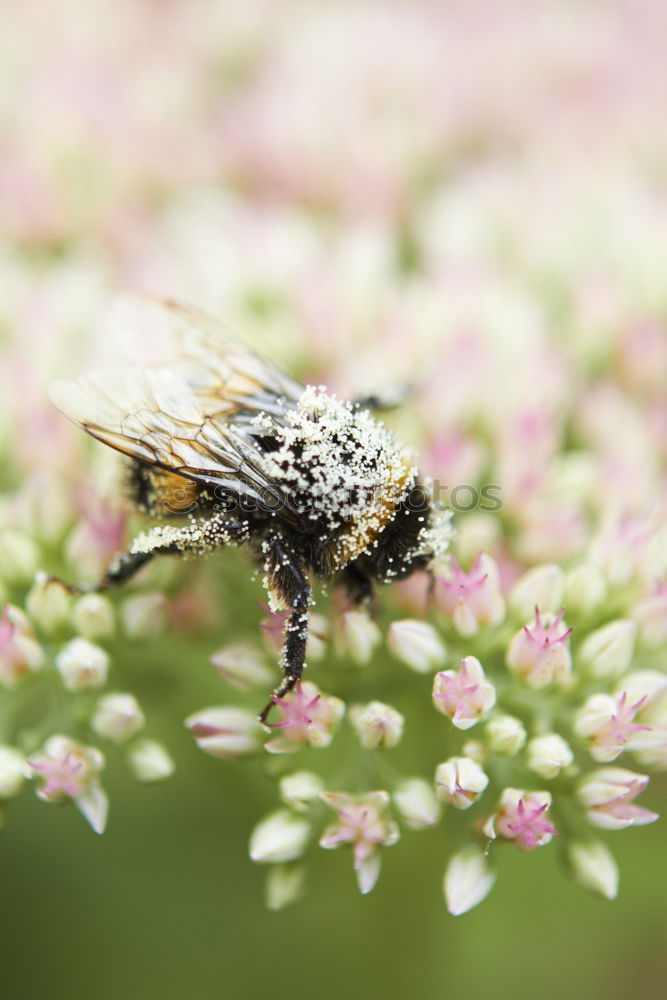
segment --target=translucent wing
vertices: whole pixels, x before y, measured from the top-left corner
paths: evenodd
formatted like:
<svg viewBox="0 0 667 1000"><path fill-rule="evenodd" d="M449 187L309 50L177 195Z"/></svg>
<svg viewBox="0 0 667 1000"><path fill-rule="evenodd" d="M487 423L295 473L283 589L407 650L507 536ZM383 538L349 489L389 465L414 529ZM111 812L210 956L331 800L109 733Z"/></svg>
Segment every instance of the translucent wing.
<svg viewBox="0 0 667 1000"><path fill-rule="evenodd" d="M149 323L159 364L110 368L89 373L72 382L56 382L51 388L51 400L66 415L94 437L134 459L208 485L221 486L234 492L255 493L270 485L262 469L262 451L254 418L266 412L279 421L287 409L295 406L304 388L245 346L226 336L214 320L188 307L174 303L138 300L137 309L124 309L116 321L122 323L125 336L139 335L139 326Z"/></svg>

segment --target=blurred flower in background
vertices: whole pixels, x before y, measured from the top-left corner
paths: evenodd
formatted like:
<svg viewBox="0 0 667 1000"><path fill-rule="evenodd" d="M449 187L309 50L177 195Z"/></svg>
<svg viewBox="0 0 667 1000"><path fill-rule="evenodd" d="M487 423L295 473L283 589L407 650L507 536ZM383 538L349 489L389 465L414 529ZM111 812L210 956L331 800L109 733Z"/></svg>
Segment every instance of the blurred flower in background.
<svg viewBox="0 0 667 1000"><path fill-rule="evenodd" d="M444 897L451 914L462 914L486 898L508 851L556 850L573 881L606 899L617 895L614 831L654 822L649 776L667 768L667 318L664 100L666 7L657 1L579 4L336 2L50 3L17 5L0 41L0 190L1 458L0 617L0 799L8 822L11 799L32 786L46 803L73 803L97 833L113 815L114 786L97 775L114 754L140 782L164 781L182 764L167 743L184 719L200 749L216 757L254 757L249 857L268 868L267 903L277 910L305 892L308 860L323 847L348 849L361 893L373 889L383 867L425 829L441 829ZM129 288L192 301L301 380L358 396L414 391L386 420L400 438L416 446L441 508L453 511L454 539L431 588L425 573L380 592L376 621L332 593L319 595L306 681L276 706L275 730L267 737L255 716L278 675L273 649L283 620L264 619L255 602L263 595L242 552L195 565L163 561L119 593L71 597L44 577L46 571L76 582L96 580L140 523L123 505L123 475L115 456L71 429L46 399L48 381L118 360L103 321L112 294ZM155 737L163 678L177 678L182 699ZM194 705L187 674L208 670L220 704ZM158 652L160 671L141 671L148 648Z"/></svg>

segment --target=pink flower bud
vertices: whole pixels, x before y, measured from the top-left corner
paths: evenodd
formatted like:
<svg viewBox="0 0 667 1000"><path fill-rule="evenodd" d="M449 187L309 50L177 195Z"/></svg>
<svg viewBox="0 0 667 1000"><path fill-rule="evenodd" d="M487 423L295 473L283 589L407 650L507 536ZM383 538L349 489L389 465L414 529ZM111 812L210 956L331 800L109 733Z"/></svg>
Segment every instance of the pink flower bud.
<svg viewBox="0 0 667 1000"><path fill-rule="evenodd" d="M461 670L440 672L435 677L432 696L436 708L451 719L453 724L459 729L465 730L476 724L480 718L492 708L496 699L496 693L493 684L487 680L481 664L477 658L469 656L461 660Z"/></svg>
<svg viewBox="0 0 667 1000"><path fill-rule="evenodd" d="M613 761L626 749L641 747L641 741L636 734L642 732L649 732L652 728L632 721L644 702L643 697L634 703L630 703L625 691L619 696L615 697L605 694L592 695L577 714L574 721L574 731L581 737L587 740L591 754L596 761L603 762Z"/></svg>
<svg viewBox="0 0 667 1000"><path fill-rule="evenodd" d="M330 744L345 710L344 702L332 696L322 694L315 685L309 682L298 683L293 691L284 698L273 698L282 719L272 726L281 732L264 746L271 753L292 752L306 745L313 747L325 747Z"/></svg>
<svg viewBox="0 0 667 1000"><path fill-rule="evenodd" d="M490 556L480 552L468 573L464 572L455 559L451 557L449 572L446 576L436 577L436 600L441 610L453 623L459 634L466 637L476 634L481 625L497 625L505 618L505 604L500 591L497 565Z"/></svg>
<svg viewBox="0 0 667 1000"><path fill-rule="evenodd" d="M568 645L568 639L572 630L567 628L563 620L563 610L555 616L548 614L543 621L538 607L535 607L535 623L522 629L513 638L507 654L507 664L510 669L524 679L529 686L535 689L541 689L553 683L561 684L568 678L571 668L571 660ZM564 630L557 635L561 623Z"/></svg>
<svg viewBox="0 0 667 1000"><path fill-rule="evenodd" d="M502 793L498 810L485 825L484 832L492 838L499 835L514 842L520 849L528 851L547 844L558 832L544 817L552 801L551 795L546 791L528 792L513 788L506 788Z"/></svg>
<svg viewBox="0 0 667 1000"><path fill-rule="evenodd" d="M38 670L43 666L44 658L42 649L32 636L28 619L20 609L12 605L6 605L0 620L0 682L7 687L13 687L20 678L29 672Z"/></svg>
<svg viewBox="0 0 667 1000"><path fill-rule="evenodd" d="M588 819L593 825L610 830L649 824L659 818L657 814L636 805L632 802L646 787L649 781L649 777L621 768L603 768L587 774L578 787L577 794L579 800L586 809Z"/></svg>
<svg viewBox="0 0 667 1000"><path fill-rule="evenodd" d="M398 826L388 815L389 795L386 791L374 791L357 798L344 793L322 792L321 797L331 808L338 812L338 822L326 829L320 840L320 846L327 849L335 848L342 844L350 844L353 849L355 870L360 891L364 894L370 892L375 885L379 876L381 864L379 848L383 846L393 846L400 837Z"/></svg>
<svg viewBox="0 0 667 1000"><path fill-rule="evenodd" d="M100 785L98 775L104 766L104 757L96 748L79 745L67 737L55 735L48 740L42 753L34 755L28 762L29 767L41 777L42 783L37 792L38 797L47 802L57 803L69 800L74 802L96 833L102 833L105 828L108 810L108 799Z"/></svg>

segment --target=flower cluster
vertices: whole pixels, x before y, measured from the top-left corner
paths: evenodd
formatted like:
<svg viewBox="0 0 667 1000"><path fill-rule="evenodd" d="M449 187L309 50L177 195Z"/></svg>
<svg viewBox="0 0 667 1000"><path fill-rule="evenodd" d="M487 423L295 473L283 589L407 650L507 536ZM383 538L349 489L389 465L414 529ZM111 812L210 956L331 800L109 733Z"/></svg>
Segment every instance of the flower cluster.
<svg viewBox="0 0 667 1000"><path fill-rule="evenodd" d="M612 899L619 889L612 845L617 831L657 820L651 774L667 769L667 336L664 269L667 210L660 174L667 61L653 39L664 37L664 3L647 0L638 19L633 0L607 5L559 5L557 19L528 4L517 13L464 2L361 5L247 2L182 5L97 3L67 0L49 32L35 32L34 4L19 5L8 28L7 86L23 98L0 109L3 138L0 193L0 317L7 359L0 372L0 810L9 820L11 800L31 787L45 804L73 805L98 834L113 815L112 759L119 755L137 781L159 781L212 755L221 769L249 757L250 859L267 867L266 903L279 909L307 890L307 860L323 848L347 852L361 893L373 890L383 864L430 830L440 839L446 906L464 914L488 895L508 851L558 850L565 872L584 889ZM454 512L452 548L430 570L383 589L370 609L352 604L336 583L315 597L304 682L275 704L265 731L256 716L275 684L285 613L256 607L260 591L242 551L199 565L157 560L124 590L85 593L139 528L122 497L125 479L111 453L65 424L46 400L48 381L119 361L101 318L119 283L198 304L310 385L327 384L342 397L411 397L388 418L398 438L415 445L437 504ZM159 345L136 342L140 363L150 363ZM85 587L69 595L50 574Z"/></svg>
<svg viewBox="0 0 667 1000"><path fill-rule="evenodd" d="M421 710L413 719L383 701L348 705L348 726L368 774L377 760L377 784L330 786L328 759L306 771L285 772L280 779L281 810L260 822L251 840L252 860L273 865L266 888L269 905L281 906L301 895L304 887L304 858L314 848L350 845L360 891L369 892L378 880L382 853L400 839L401 824L408 832L443 827L443 854L447 853L447 811L451 809L468 811L468 843L449 855L443 887L450 913L461 914L480 902L493 886L505 843L525 852L545 847L558 838L566 872L583 887L611 899L617 894L618 875L612 853L596 832L645 825L659 816L635 801L650 782L644 768L667 767L667 674L643 666L647 655L632 619L605 620L605 610L591 615L582 582L591 567L585 562L567 572L554 563L539 565L523 573L503 595L496 561L486 553L475 558L467 574L453 555L443 570L458 588L456 600L443 605L434 595L426 621L393 621L386 639L388 653L423 677ZM284 753L329 746L342 738L344 704L308 682L275 703L280 717L264 749ZM411 724L417 727L422 774L401 774L397 766L388 786L379 757L408 738ZM493 619L461 632L461 622L473 620L464 605L480 608L479 565L489 569L483 581ZM238 755L248 752L261 735L254 717L239 717L235 744ZM576 597L566 611L574 625L564 626L565 609L551 610L569 590ZM194 732L212 713L204 712L188 721ZM452 668L433 671L435 661L449 655ZM325 806L337 810L337 823L327 826ZM249 683L256 668L251 657L248 662ZM604 579L609 595L615 593L612 582Z"/></svg>

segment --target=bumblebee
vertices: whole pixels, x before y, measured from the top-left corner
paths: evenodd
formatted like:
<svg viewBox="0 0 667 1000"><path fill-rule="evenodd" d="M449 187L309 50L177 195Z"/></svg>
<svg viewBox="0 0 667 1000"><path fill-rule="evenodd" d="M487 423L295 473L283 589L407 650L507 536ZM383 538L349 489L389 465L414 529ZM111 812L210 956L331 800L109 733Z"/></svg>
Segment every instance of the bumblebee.
<svg viewBox="0 0 667 1000"><path fill-rule="evenodd" d="M137 316L150 314L151 325L160 329L161 348L168 344L166 359L150 365L118 367L92 372L73 382L56 382L51 389L52 400L62 412L92 436L130 458L131 493L141 511L170 519L137 536L127 552L116 558L94 590L103 590L125 581L157 555L204 555L226 545L248 545L263 572L271 610L287 610L281 658L282 679L259 718L264 724L273 703L296 686L304 669L310 607L314 604L311 577L344 583L353 604L369 601L374 583L400 579L425 566L447 546L448 525L419 479L412 452L401 444L363 403L342 401L321 386L301 386L246 346L228 337L214 320L180 303L150 301L141 304Z"/></svg>

